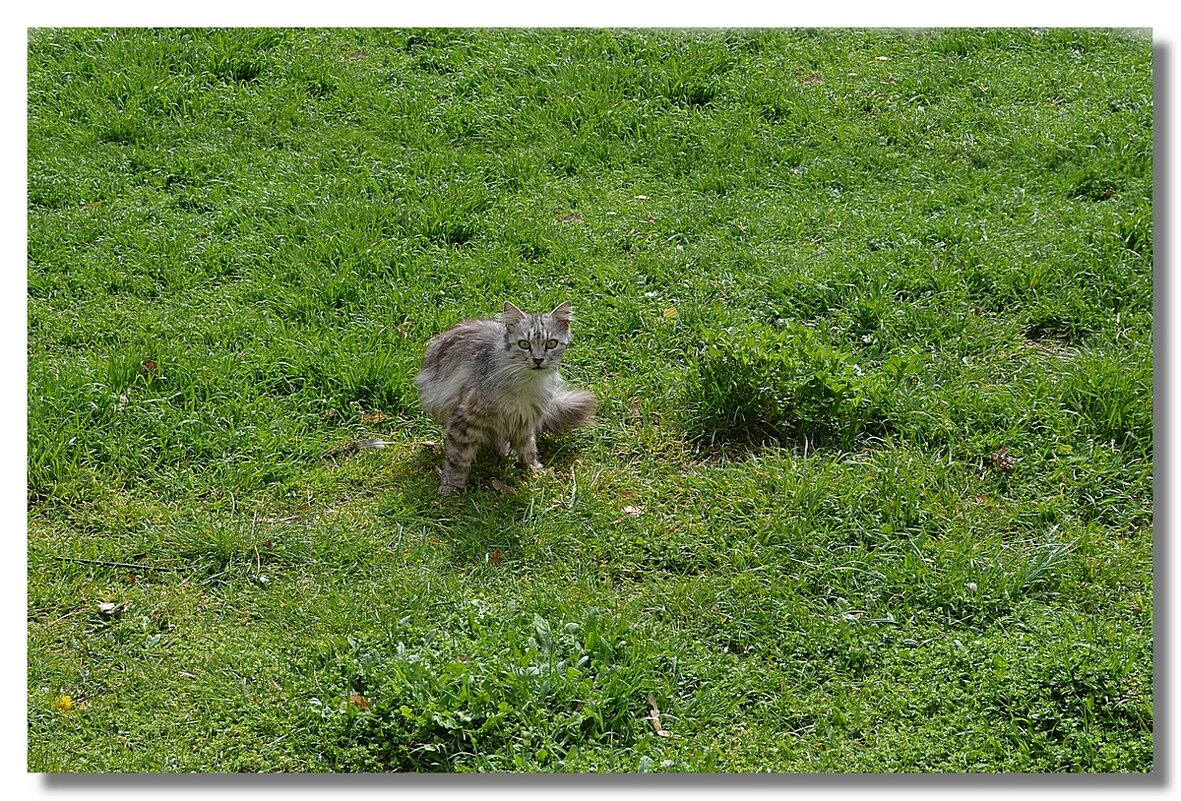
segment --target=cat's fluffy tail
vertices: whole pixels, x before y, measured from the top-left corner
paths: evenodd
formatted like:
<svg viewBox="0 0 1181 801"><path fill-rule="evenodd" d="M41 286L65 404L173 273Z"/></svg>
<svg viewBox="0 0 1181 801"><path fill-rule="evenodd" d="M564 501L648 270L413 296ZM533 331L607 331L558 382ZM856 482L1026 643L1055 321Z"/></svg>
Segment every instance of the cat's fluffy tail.
<svg viewBox="0 0 1181 801"><path fill-rule="evenodd" d="M563 388L553 396L542 417L541 428L544 433L559 434L584 426L591 422L598 405L597 400L593 394L584 390Z"/></svg>

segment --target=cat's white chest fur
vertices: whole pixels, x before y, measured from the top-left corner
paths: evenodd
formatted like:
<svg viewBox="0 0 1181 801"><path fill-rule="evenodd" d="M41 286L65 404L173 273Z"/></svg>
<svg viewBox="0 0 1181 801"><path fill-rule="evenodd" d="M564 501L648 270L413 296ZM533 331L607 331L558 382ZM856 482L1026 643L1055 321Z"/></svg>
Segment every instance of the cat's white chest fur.
<svg viewBox="0 0 1181 801"><path fill-rule="evenodd" d="M528 431L536 428L550 399L554 388L560 380L554 372L548 370L537 376L528 375L521 385L518 392L505 394L499 412L508 431Z"/></svg>

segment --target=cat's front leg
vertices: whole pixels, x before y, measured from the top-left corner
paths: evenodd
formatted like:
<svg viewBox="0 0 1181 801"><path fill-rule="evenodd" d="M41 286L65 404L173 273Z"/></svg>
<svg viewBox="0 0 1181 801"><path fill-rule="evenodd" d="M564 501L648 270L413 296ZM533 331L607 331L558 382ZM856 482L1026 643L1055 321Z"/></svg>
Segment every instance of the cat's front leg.
<svg viewBox="0 0 1181 801"><path fill-rule="evenodd" d="M526 467L536 474L544 470L538 458L535 432L530 431L525 439L514 439L512 446L518 456L518 464L522 467Z"/></svg>
<svg viewBox="0 0 1181 801"><path fill-rule="evenodd" d="M439 492L445 494L463 490L480 441L477 430L471 426L460 416L455 416L448 422L445 432L445 462L442 470Z"/></svg>

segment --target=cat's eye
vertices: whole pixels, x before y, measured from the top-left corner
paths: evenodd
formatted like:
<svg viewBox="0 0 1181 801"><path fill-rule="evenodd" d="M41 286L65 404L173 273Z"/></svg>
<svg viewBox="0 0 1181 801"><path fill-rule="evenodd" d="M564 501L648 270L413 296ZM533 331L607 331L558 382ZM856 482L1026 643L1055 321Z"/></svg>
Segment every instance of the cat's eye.
<svg viewBox="0 0 1181 801"><path fill-rule="evenodd" d="M557 347L558 343L557 339L550 339L545 343L545 347L547 350L552 349Z"/></svg>
<svg viewBox="0 0 1181 801"><path fill-rule="evenodd" d="M522 339L518 343L519 347L523 349L530 349L531 345L530 341Z"/></svg>

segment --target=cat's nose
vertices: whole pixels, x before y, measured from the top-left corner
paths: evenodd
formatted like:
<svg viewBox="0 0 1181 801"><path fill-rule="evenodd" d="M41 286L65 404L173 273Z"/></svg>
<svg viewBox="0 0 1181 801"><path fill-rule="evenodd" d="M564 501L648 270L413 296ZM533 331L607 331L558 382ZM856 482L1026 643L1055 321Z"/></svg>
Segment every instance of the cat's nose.
<svg viewBox="0 0 1181 801"><path fill-rule="evenodd" d="M543 358L533 358L533 360L536 366L540 367L542 364L544 360Z"/></svg>

